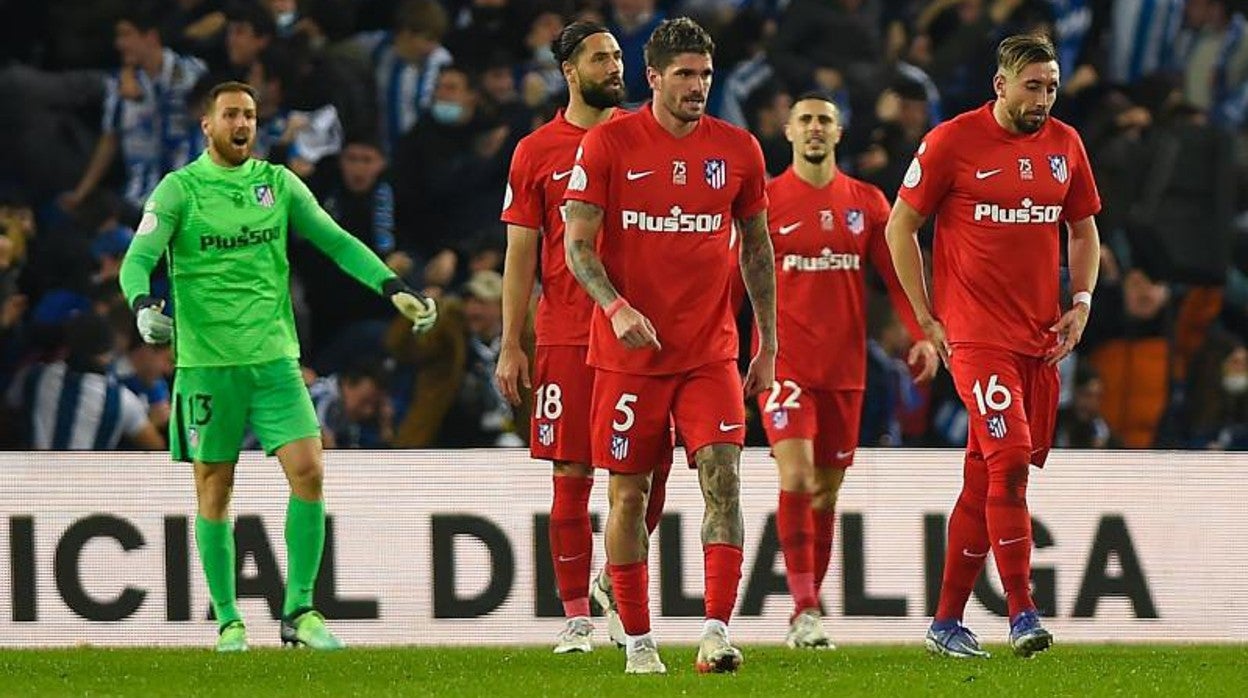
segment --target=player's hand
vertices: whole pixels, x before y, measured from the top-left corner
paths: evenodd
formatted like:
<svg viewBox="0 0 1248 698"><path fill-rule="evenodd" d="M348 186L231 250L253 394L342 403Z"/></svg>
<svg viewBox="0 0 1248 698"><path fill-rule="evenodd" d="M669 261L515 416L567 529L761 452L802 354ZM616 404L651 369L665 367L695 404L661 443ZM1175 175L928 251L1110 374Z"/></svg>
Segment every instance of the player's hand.
<svg viewBox="0 0 1248 698"><path fill-rule="evenodd" d="M934 378L939 369L940 359L935 345L927 339L916 342L911 348L908 357L908 363L910 367L921 366L921 370L914 379L916 383L922 383Z"/></svg>
<svg viewBox="0 0 1248 698"><path fill-rule="evenodd" d="M772 387L775 377L775 369L776 353L774 349L766 350L760 348L751 360L744 382L743 390L747 398Z"/></svg>
<svg viewBox="0 0 1248 698"><path fill-rule="evenodd" d="M948 369L950 364L950 358L952 351L947 339L946 333L942 323L934 317L920 323L927 340L935 349L946 369Z"/></svg>
<svg viewBox="0 0 1248 698"><path fill-rule="evenodd" d="M496 367L495 378L498 387L502 395L513 405L521 405L522 397L518 389L521 383L526 390L531 389L528 360L523 350L517 345L510 345L504 344L501 348Z"/></svg>
<svg viewBox="0 0 1248 698"><path fill-rule="evenodd" d="M617 310L610 320L616 336L628 349L639 349L652 346L655 350L661 350L661 346L654 328L650 321L642 314L631 306L626 305Z"/></svg>
<svg viewBox="0 0 1248 698"><path fill-rule="evenodd" d="M1046 362L1051 365L1057 364L1068 355L1080 341L1088 320L1090 312L1088 306L1082 303L1077 303L1069 310L1049 329L1058 334L1058 343L1046 353Z"/></svg>
<svg viewBox="0 0 1248 698"><path fill-rule="evenodd" d="M140 335L144 342L151 344L164 344L171 342L173 331L173 319L163 313L164 302L156 299L136 301L136 324Z"/></svg>
<svg viewBox="0 0 1248 698"><path fill-rule="evenodd" d="M429 331L436 323L438 316L436 303L433 299L419 296L411 289L398 291L390 295L391 302L401 314L413 323L413 334L419 334Z"/></svg>

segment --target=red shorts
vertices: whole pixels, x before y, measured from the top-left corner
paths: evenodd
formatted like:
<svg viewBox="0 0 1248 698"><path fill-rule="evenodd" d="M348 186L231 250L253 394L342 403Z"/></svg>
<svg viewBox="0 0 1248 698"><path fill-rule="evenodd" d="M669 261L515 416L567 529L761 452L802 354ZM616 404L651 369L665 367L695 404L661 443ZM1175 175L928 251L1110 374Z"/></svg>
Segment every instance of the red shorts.
<svg viewBox="0 0 1248 698"><path fill-rule="evenodd" d="M863 399L863 390L805 390L792 380L779 379L771 389L760 394L758 400L762 422L771 445L787 439L805 439L813 441L815 466L821 468L833 468L846 469L852 465L858 441Z"/></svg>
<svg viewBox="0 0 1248 698"><path fill-rule="evenodd" d="M593 462L595 466L618 473L644 473L671 461L673 424L685 447L691 467L695 452L709 444L722 443L744 445L745 421L741 379L734 361L728 360L705 365L680 374L655 376L635 375L599 370L595 374L592 426Z"/></svg>
<svg viewBox="0 0 1248 698"><path fill-rule="evenodd" d="M591 463L590 434L590 413L594 376L594 370L586 364L587 346L538 346L535 354L533 413L530 423L531 428L530 451L534 459L587 464Z"/></svg>
<svg viewBox="0 0 1248 698"><path fill-rule="evenodd" d="M968 452L977 452L986 458L1008 448L1025 448L1031 455L1030 463L1043 468L1052 445L1060 387L1058 368L1046 364L1043 358L1031 357L992 347L963 345L955 347L951 357L950 368L959 394L967 408L969 425Z"/></svg>

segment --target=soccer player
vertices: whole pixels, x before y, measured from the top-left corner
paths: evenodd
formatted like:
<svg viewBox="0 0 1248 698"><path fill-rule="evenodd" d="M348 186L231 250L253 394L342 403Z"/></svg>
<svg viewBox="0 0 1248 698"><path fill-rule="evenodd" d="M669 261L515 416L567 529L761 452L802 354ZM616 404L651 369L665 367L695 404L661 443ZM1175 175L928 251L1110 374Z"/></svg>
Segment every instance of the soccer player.
<svg viewBox="0 0 1248 698"><path fill-rule="evenodd" d="M987 555L992 552L1007 597L1012 651L1025 657L1049 647L1054 639L1041 624L1030 591L1031 522L1025 497L1030 465L1044 466L1054 433L1059 384L1056 364L1076 346L1087 322L1099 264L1099 237L1093 217L1101 203L1083 144L1075 129L1049 116L1059 85L1059 69L1053 43L1039 35L1015 35L1000 42L993 102L936 127L924 140L906 174L888 224L887 237L898 274L926 335L950 370L970 418L963 487L948 525L948 544L939 606L925 641L930 652L961 658L988 656L962 621L964 608ZM935 215L933 305L927 297L916 231L928 215ZM1072 307L1063 314L1059 300L1060 224L1067 225Z"/></svg>
<svg viewBox="0 0 1248 698"><path fill-rule="evenodd" d="M503 341L495 376L502 394L515 405L521 404L520 388L531 389L529 365L520 343L538 266L540 240L541 293L536 320L537 343L534 402L530 444L532 457L553 461L553 484L550 529L552 563L567 622L556 643L555 654L592 651L592 628L589 603L593 535L587 506L593 485L590 440L590 402L594 373L586 363L593 303L567 267L564 249L563 196L580 141L588 129L625 113L617 108L625 99L620 46L604 26L590 22L568 24L551 45L569 86L569 104L553 120L520 141L513 155L502 219L509 227L503 291ZM591 591L607 614L610 637L621 646L625 641L611 595L609 575L600 574ZM670 467L657 468L646 518L647 529L652 532L662 513L664 482Z"/></svg>
<svg viewBox="0 0 1248 698"><path fill-rule="evenodd" d="M763 422L780 475L777 529L795 608L786 642L790 647L831 647L820 620L819 594L831 553L837 496L847 470L852 464L858 439L866 369L865 260L869 260L885 280L899 315L917 340L908 356L912 365L921 365L920 381L934 376L939 362L934 346L924 338L894 271L883 231L889 216L889 204L880 189L838 171L834 152L842 134L838 109L828 97L814 91L800 96L791 109L784 133L792 145L793 165L768 184L768 216L775 253L779 351L776 364L776 383L758 397ZM836 360L814 360L832 354Z"/></svg>
<svg viewBox="0 0 1248 698"><path fill-rule="evenodd" d="M592 318L588 361L595 369L591 431L594 465L610 471L607 558L620 617L627 635L627 673L665 673L650 630L647 557L648 538L644 523L652 469L669 442L669 425L674 424L698 473L705 504L702 532L705 570L705 621L696 662L700 671L735 671L743 656L729 641L728 628L741 574L743 527L739 498L739 460L744 434L743 386L735 364L737 336L730 299L733 264L729 243L734 220L741 229L740 270L753 304L762 341L745 378L744 391L751 396L773 382L775 359L775 283L771 242L768 238L764 162L758 142L747 132L704 114L712 76L713 41L693 20L682 18L661 22L644 47L652 101L639 111L592 128L583 140L565 192L567 263L598 306Z"/></svg>
<svg viewBox="0 0 1248 698"><path fill-rule="evenodd" d="M165 176L152 194L121 269L121 288L135 311L140 335L149 343L173 342L177 368L169 436L174 459L193 462L197 496L196 541L219 626L217 651L247 650L246 630L236 604L235 544L227 509L244 428L250 424L268 455L276 454L291 486L285 531L289 568L280 634L282 642L330 650L343 646L311 604L325 536L325 509L322 495L323 463L319 424L301 374L289 286L287 227L292 226L360 282L385 295L422 331L436 320L436 307L407 288L368 248L332 221L302 182L286 168L250 158L256 130L256 101L251 86L228 81L210 89L201 125L208 147L197 160ZM163 302L150 295L149 275L163 254L167 259L175 317L163 314Z"/></svg>

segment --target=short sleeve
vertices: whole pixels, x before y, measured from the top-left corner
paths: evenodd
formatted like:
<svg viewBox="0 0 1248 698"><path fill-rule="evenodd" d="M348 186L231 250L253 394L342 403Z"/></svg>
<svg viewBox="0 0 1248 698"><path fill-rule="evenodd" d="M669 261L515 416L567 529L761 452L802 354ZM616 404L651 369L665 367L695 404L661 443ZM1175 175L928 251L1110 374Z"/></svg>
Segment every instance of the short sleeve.
<svg viewBox="0 0 1248 698"><path fill-rule="evenodd" d="M904 176L898 197L923 215L928 216L934 212L948 192L952 184L956 158L950 147L947 128L936 127L920 144Z"/></svg>
<svg viewBox="0 0 1248 698"><path fill-rule="evenodd" d="M746 133L744 152L745 164L741 186L733 203L733 217L742 220L751 218L767 208L768 203L765 161L761 148L756 138L751 134Z"/></svg>
<svg viewBox="0 0 1248 698"><path fill-rule="evenodd" d="M564 200L575 200L605 208L609 190L612 158L611 145L605 134L607 129L600 127L590 130L582 140L577 152L574 166L564 196Z"/></svg>
<svg viewBox="0 0 1248 698"><path fill-rule="evenodd" d="M544 210L543 192L540 177L536 176L536 167L527 141L521 141L514 152L510 166L500 218L503 223L537 230L541 228Z"/></svg>
<svg viewBox="0 0 1248 698"><path fill-rule="evenodd" d="M1064 206L1065 219L1070 222L1078 222L1099 212L1101 208L1101 202L1091 166L1081 139L1077 134L1072 134L1074 141L1074 160L1071 164L1071 184L1068 190Z"/></svg>
<svg viewBox="0 0 1248 698"><path fill-rule="evenodd" d="M139 432L148 421L147 412L142 400L128 388L120 387L121 401L121 421L122 433L128 436L133 436Z"/></svg>
<svg viewBox="0 0 1248 698"><path fill-rule="evenodd" d="M107 77L105 81L105 94L102 111L101 128L102 132L108 134L117 132L119 126L122 103L119 93L119 78L115 73Z"/></svg>

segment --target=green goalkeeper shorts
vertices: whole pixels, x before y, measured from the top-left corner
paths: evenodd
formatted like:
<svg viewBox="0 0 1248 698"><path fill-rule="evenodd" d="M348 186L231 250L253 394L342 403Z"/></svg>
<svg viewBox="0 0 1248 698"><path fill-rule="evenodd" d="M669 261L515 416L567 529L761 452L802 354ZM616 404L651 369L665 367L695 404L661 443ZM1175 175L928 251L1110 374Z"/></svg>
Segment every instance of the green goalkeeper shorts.
<svg viewBox="0 0 1248 698"><path fill-rule="evenodd" d="M218 367L190 367L177 369L174 382L172 413L169 426L171 450L173 459L186 462L219 463L237 463L246 427L249 422L265 453L271 455L281 446L299 439L320 436L320 427L298 363L295 359L281 359L260 364Z"/></svg>

